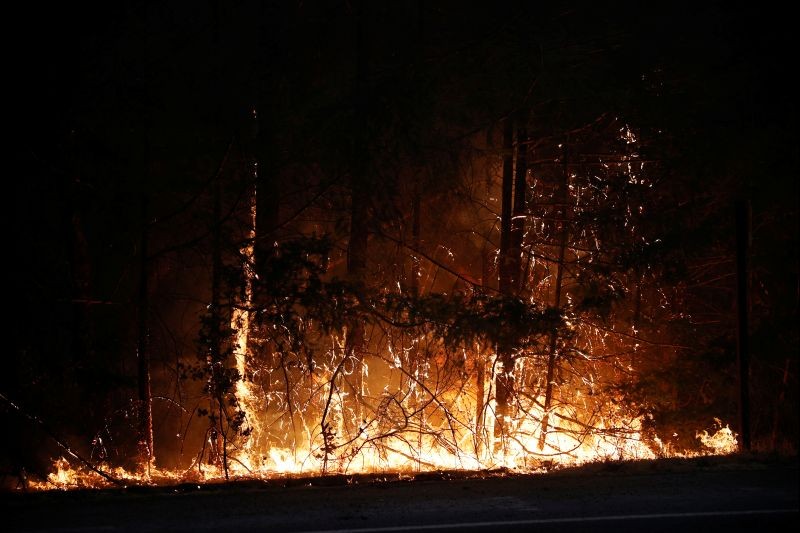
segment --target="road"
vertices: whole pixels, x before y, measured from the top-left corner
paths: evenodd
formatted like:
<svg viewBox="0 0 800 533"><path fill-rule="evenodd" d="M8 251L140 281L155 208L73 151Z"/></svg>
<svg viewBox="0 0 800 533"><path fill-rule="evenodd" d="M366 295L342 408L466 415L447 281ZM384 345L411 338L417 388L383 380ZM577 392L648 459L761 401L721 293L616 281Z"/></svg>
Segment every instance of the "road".
<svg viewBox="0 0 800 533"><path fill-rule="evenodd" d="M110 491L56 492L29 494L9 493L0 495L3 530L35 532L160 531L412 532L417 531L692 531L711 528L731 531L793 531L798 525L798 468L796 459L783 461L681 466L673 462L668 469L660 463L633 466L612 464L540 475L477 476L464 474L425 474L412 481L395 476L360 478L343 476L267 483L251 482L213 486L186 485L168 488L133 488Z"/></svg>

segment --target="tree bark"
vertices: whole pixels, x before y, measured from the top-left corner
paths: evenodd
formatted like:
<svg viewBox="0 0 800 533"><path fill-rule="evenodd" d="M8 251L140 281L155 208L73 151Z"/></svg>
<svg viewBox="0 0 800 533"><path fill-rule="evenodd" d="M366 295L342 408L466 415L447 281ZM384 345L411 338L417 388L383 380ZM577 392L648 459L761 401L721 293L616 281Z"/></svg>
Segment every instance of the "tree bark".
<svg viewBox="0 0 800 533"><path fill-rule="evenodd" d="M559 308L561 303L565 255L568 238L568 226L566 222L569 174L568 163L568 149L565 141L563 151L563 170L559 193L559 210L558 215L560 230L560 235L553 307ZM557 348L558 334L554 331L550 337L545 388L545 396L541 432L538 444L540 451L544 447L548 430L550 410L552 406L553 388L558 352Z"/></svg>
<svg viewBox="0 0 800 533"><path fill-rule="evenodd" d="M368 153L365 133L368 123L368 108L367 71L364 32L364 5L359 0L356 7L356 81L354 106L356 130L356 138L352 157L350 231L347 254L347 269L348 279L357 286L365 283L367 258L369 211L369 192L366 158ZM350 358L354 366L350 385L352 389L354 402L351 408L357 424L361 426L363 419L362 407L363 389L363 345L364 329L360 320L356 320L348 332L346 340L346 357Z"/></svg>
<svg viewBox="0 0 800 533"><path fill-rule="evenodd" d="M141 201L141 228L139 254L140 256L138 298L137 367L137 386L139 410L138 431L139 454L141 463L149 470L154 455L153 442L152 403L149 348L149 336L148 315L149 307L148 274L148 203L147 195L143 193Z"/></svg>
<svg viewBox="0 0 800 533"><path fill-rule="evenodd" d="M276 145L277 131L277 103L280 98L278 83L273 74L282 63L281 59L284 53L278 40L282 29L286 24L275 23L282 18L278 6L265 1L261 7L259 31L259 54L262 61L261 72L264 77L260 85L257 100L256 115L257 127L255 153L256 164L255 179L255 194L256 214L254 252L255 273L262 280L267 279L266 265L274 251L274 232L279 224L280 192L277 176L279 167ZM273 22L271 27L267 22Z"/></svg>
<svg viewBox="0 0 800 533"><path fill-rule="evenodd" d="M222 354L222 337L221 333L222 317L221 301L223 260L222 255L222 205L221 176L218 172L213 185L213 209L211 299L209 334L211 365L212 404L216 404L211 412L217 411L216 422L213 433L221 442L211 444L219 444L221 448L222 464L226 479L228 479L228 469L226 449L227 439L227 432L224 426L225 416L225 404L224 393L220 386L221 378L218 374L223 367Z"/></svg>
<svg viewBox="0 0 800 533"><path fill-rule="evenodd" d="M482 352L476 353L476 400L475 423L475 443L476 455L480 456L484 448L484 443L486 396L485 384L486 374L486 358ZM491 261L491 254L486 243L481 253L482 265L482 269L481 282L484 287L489 287L493 281Z"/></svg>
<svg viewBox="0 0 800 533"><path fill-rule="evenodd" d="M522 127L517 130L517 150L514 184L514 199L511 224L510 249L510 275L513 294L519 296L523 285L522 268L522 244L525 228L526 195L527 183L527 131Z"/></svg>
<svg viewBox="0 0 800 533"><path fill-rule="evenodd" d="M511 256L511 229L513 185L513 122L512 118L506 118L503 127L503 164L501 202L501 219L499 261L499 291L504 296L509 296L513 294L513 260ZM512 348L506 335L502 335L497 345L497 361L495 379L495 390L496 406L494 434L496 451L504 447L507 434L507 424L510 414L509 403L513 396L514 382Z"/></svg>
<svg viewBox="0 0 800 533"><path fill-rule="evenodd" d="M137 392L139 409L138 416L138 440L140 461L148 473L154 458L154 449L149 342L149 292L148 285L149 205L147 186L150 176L150 114L149 74L147 66L149 59L148 31L149 27L149 10L145 4L142 16L143 23L141 57L141 92L143 107L141 114L141 203L140 223L141 228L139 254L140 258L137 307Z"/></svg>
<svg viewBox="0 0 800 533"><path fill-rule="evenodd" d="M414 252L411 257L410 289L413 297L417 298L420 294L420 281L421 269L419 253L421 242L420 234L421 224L421 199L422 193L421 176L417 172L414 177L414 185L412 195L412 243ZM414 393L411 397L411 412L419 411L418 416L420 430L417 436L417 452L420 453L422 449L422 440L425 424L425 413L421 400L421 389L424 384L425 370L423 366L418 343L415 343L410 351L410 372L415 382L411 383L414 388Z"/></svg>

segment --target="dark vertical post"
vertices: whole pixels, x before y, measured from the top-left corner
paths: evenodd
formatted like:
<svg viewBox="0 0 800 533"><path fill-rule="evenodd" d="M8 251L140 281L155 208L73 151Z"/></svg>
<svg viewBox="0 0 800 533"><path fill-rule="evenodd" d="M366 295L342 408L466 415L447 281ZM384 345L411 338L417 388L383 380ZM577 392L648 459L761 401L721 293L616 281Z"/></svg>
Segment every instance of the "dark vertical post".
<svg viewBox="0 0 800 533"><path fill-rule="evenodd" d="M739 375L739 412L740 450L749 452L751 448L750 421L749 372L749 333L748 328L749 320L748 316L749 308L749 281L748 262L750 239L750 205L748 200L739 200L736 205L736 253L737 287L737 356Z"/></svg>

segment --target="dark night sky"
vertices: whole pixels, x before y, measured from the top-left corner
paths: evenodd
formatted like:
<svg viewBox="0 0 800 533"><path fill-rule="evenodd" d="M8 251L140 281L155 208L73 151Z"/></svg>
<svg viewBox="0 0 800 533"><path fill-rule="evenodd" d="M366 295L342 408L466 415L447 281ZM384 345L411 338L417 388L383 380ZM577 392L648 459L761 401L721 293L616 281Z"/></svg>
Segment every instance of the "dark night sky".
<svg viewBox="0 0 800 533"><path fill-rule="evenodd" d="M129 2L92 5L31 6L10 19L17 30L12 56L21 67L12 87L21 89L20 99L11 111L21 114L24 130L23 145L46 158L72 133L111 157L132 158L130 138L145 107L151 116L153 143L174 156L215 135L215 113L240 119L257 99L260 85L276 79L297 109L322 98L353 79L354 9L348 2L303 2L286 24L281 21L282 14L253 2L221 3L215 14L211 2L169 2L162 5ZM724 133L748 120L755 129L784 128L794 109L786 68L790 49L787 22L778 9L725 3L684 6L665 2L645 7L622 4L611 7L555 4L530 8L530 36L551 60L559 61L562 54L578 71L597 70L597 78L587 81L600 96L614 81L611 76L634 76L657 68L675 90L673 97L685 99L685 119ZM426 52L432 54L483 52L498 45L514 7L506 3L490 8L443 2L428 5L423 18L427 33ZM366 37L377 76L396 67L416 44L411 34L417 22L415 2L400 2L380 9L370 6ZM259 24L263 16L271 42L259 48ZM538 97L551 98L545 77ZM474 72L458 72L453 75L480 76L479 64ZM557 88L564 95L574 89L565 84ZM267 59L260 49L273 51Z"/></svg>

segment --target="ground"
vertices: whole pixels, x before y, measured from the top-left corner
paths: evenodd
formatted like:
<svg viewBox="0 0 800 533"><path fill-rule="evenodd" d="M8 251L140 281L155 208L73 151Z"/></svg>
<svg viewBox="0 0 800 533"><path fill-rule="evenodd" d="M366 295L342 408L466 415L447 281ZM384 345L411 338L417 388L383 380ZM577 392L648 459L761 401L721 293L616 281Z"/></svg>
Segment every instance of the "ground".
<svg viewBox="0 0 800 533"><path fill-rule="evenodd" d="M798 524L798 462L796 458L716 458L599 464L536 475L446 472L409 476L344 476L240 482L224 485L183 485L168 487L132 487L116 490L0 494L0 504L5 530L18 531L257 531L447 531L452 530L591 531L689 531L712 527L729 531L794 530Z"/></svg>

